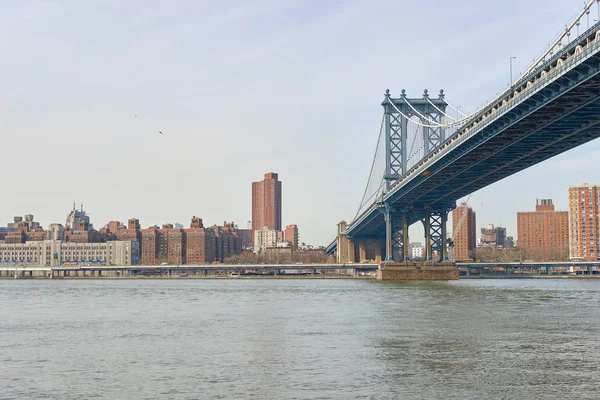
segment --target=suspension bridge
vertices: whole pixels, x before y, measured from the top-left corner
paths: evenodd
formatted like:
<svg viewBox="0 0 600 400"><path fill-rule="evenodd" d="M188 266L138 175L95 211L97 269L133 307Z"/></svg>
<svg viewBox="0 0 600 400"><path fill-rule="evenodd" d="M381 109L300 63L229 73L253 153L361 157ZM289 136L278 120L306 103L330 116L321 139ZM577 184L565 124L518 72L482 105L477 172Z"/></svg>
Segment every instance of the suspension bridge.
<svg viewBox="0 0 600 400"><path fill-rule="evenodd" d="M415 223L422 222L425 236L425 265L448 265L446 226L449 212L455 208L457 200L506 177L594 139L600 137L600 22L589 24L589 16L595 7L600 19L600 0L593 0L588 3L518 79L486 105L471 113L465 113L447 101L443 90L433 97L426 89L421 97L410 98L403 89L396 98L386 89L382 104L383 112L377 145L368 181L357 212L349 224L343 221L338 224L337 238L327 247L328 253L335 254L338 262L343 263L373 260L380 262L380 278L395 279L398 275L393 268L411 266L409 250L409 227ZM442 279L456 275L444 273Z"/></svg>

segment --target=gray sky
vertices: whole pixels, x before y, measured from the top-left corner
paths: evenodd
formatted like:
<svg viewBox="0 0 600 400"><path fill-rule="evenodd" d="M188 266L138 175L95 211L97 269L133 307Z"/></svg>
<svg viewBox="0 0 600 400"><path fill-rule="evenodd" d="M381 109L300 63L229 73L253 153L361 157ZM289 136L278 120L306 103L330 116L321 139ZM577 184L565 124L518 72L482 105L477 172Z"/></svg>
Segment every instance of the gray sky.
<svg viewBox="0 0 600 400"><path fill-rule="evenodd" d="M426 87L434 94L443 87L448 101L469 111L483 104L509 83L509 56L516 56L515 71L522 71L583 4L582 0L554 0L456 1L255 1L251 2L122 0L68 1L0 1L1 72L0 121L3 138L0 154L4 167L0 205L0 226L16 215L31 213L45 226L53 222L63 223L73 201L83 202L97 228L114 219L139 218L143 227L177 221L187 225L194 214L210 225L228 220L243 226L251 216L251 184L269 171L278 172L283 183L283 223L298 224L301 241L325 246L334 237L336 222L353 217L366 183L380 123L384 90L388 87L395 96L404 87L410 96L418 97ZM597 172L600 165L600 142L592 142L484 189L471 198L479 228L490 222L508 227L508 234L516 236L516 211L533 209L536 197L553 198L560 209L566 209L567 185L585 182L598 183Z"/></svg>

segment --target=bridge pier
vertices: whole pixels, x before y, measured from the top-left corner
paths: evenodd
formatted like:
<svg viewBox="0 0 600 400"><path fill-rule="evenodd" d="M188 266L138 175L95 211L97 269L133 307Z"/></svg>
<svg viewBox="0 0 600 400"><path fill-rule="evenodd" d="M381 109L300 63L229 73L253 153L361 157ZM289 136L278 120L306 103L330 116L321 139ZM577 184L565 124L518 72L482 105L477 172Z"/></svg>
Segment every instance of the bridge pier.
<svg viewBox="0 0 600 400"><path fill-rule="evenodd" d="M367 253L366 249L367 245L367 242L363 240L362 240L358 242L359 256L358 262L363 262L367 260Z"/></svg>

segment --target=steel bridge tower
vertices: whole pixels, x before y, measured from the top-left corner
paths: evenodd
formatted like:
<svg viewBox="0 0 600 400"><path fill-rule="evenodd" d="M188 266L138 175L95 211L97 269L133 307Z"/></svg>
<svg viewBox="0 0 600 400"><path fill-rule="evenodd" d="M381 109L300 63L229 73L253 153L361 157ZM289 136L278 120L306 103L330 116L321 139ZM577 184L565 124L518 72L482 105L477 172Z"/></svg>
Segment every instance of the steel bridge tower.
<svg viewBox="0 0 600 400"><path fill-rule="evenodd" d="M423 157L427 156L437 147L443 143L446 137L445 120L447 103L442 89L437 98L430 98L427 90L424 90L423 97L408 99L404 88L399 98L392 98L387 88L382 105L384 109L385 155L385 171L386 191L390 190L398 180L408 172L408 120L421 126L423 133ZM419 221L423 223L425 234L425 261L443 261L447 260L446 247L446 226L449 212L456 207L456 203L448 204L407 204L401 205L385 202L378 205L385 218L385 226L386 262L396 262L410 261L408 229L411 223ZM434 260L434 251L439 256ZM417 121L411 120L415 116Z"/></svg>

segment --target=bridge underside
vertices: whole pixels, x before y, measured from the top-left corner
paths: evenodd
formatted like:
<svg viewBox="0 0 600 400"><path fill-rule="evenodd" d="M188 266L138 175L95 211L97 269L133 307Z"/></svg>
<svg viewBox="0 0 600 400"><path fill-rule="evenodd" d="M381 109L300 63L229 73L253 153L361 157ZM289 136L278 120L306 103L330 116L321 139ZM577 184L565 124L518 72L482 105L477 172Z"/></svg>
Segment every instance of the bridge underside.
<svg viewBox="0 0 600 400"><path fill-rule="evenodd" d="M454 203L460 198L522 170L590 141L600 136L600 59L596 56L563 75L498 118L475 135L449 151L427 170L427 174L416 175L384 199L398 208L408 211L409 225L421 219L417 211L427 207L443 206ZM374 204L363 219L351 227L347 234L354 238L376 238L385 236L385 221L383 215Z"/></svg>

